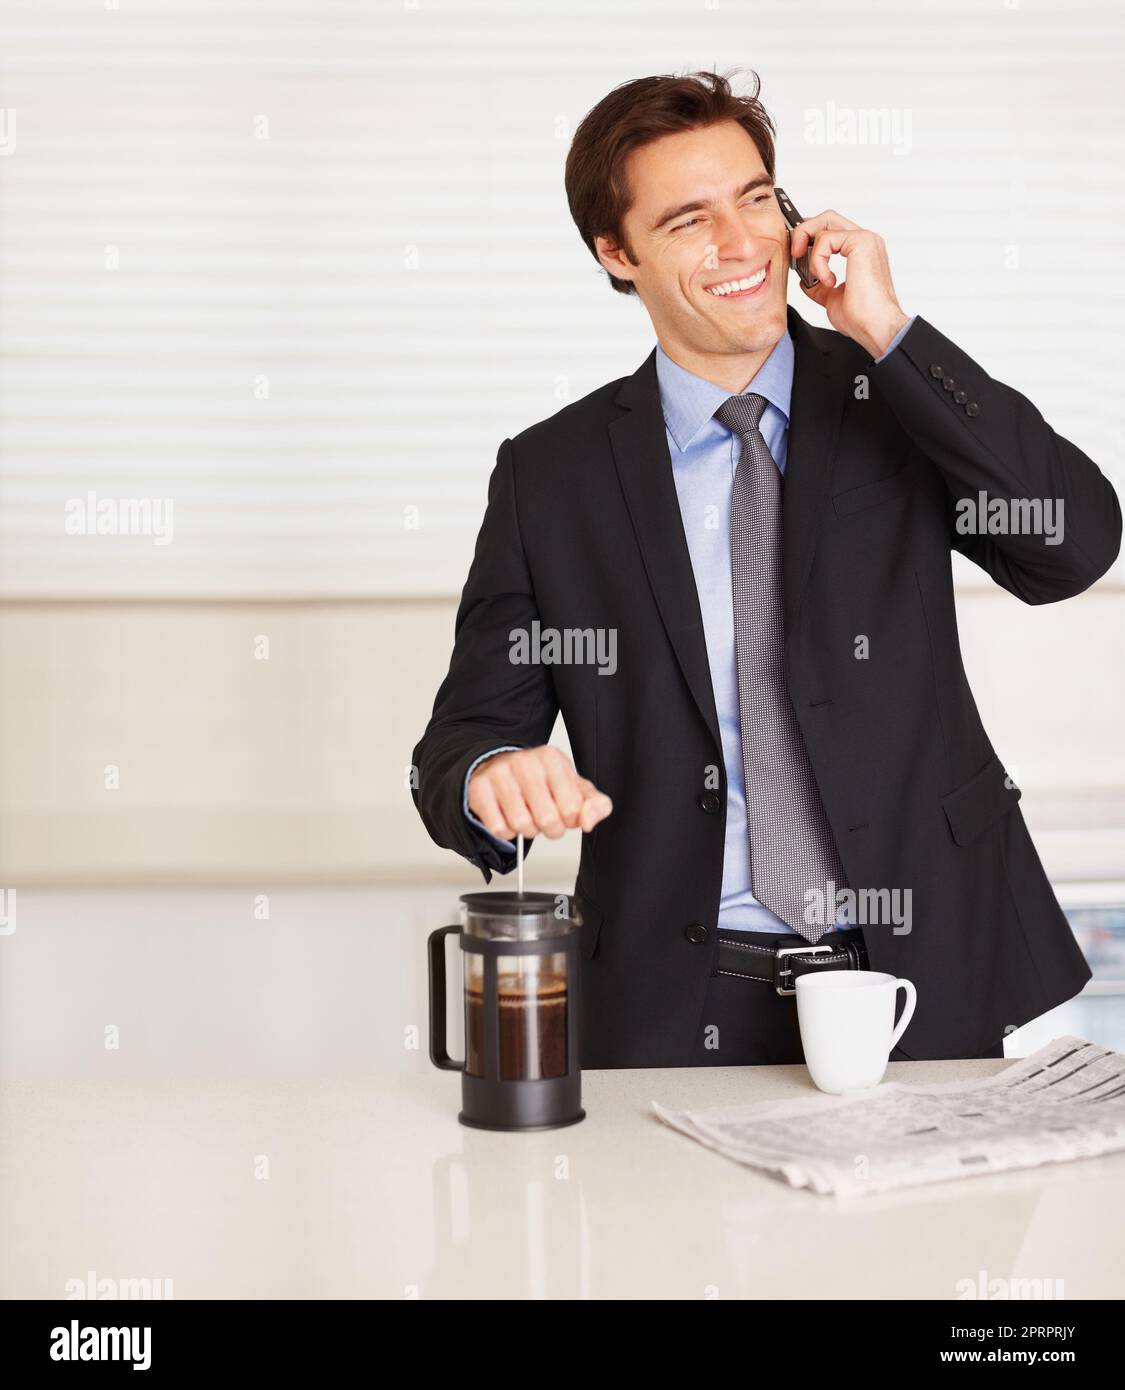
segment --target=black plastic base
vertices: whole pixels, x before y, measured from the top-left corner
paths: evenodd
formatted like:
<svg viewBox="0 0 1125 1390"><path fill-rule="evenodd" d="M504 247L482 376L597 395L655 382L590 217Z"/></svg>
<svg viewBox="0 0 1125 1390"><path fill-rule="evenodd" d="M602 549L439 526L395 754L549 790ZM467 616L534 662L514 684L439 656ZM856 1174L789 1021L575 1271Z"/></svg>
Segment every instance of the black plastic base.
<svg viewBox="0 0 1125 1390"><path fill-rule="evenodd" d="M577 1114L570 1118L547 1123L523 1125L491 1123L469 1118L462 1112L458 1117L460 1123L466 1126L482 1130L509 1132L532 1132L548 1130L569 1126L586 1118L586 1111L582 1108Z"/></svg>
<svg viewBox="0 0 1125 1390"><path fill-rule="evenodd" d="M461 1123L473 1128L512 1131L556 1128L576 1123L585 1116L581 1101L581 1077L578 1071L560 1077L532 1080L504 1081L475 1077L466 1072L462 1072L462 1105L459 1117Z"/></svg>

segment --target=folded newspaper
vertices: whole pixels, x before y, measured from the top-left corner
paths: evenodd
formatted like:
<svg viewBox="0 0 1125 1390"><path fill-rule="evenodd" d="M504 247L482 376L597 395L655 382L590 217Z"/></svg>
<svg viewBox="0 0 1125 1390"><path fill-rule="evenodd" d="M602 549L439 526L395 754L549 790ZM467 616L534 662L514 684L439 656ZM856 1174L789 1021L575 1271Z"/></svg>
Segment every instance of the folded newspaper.
<svg viewBox="0 0 1125 1390"><path fill-rule="evenodd" d="M738 1162L773 1173L792 1185L823 1194L850 1196L1093 1156L1125 1150L1125 1055L1068 1035L981 1080L919 1085L891 1082L839 1096L825 1095L697 1111L672 1111L652 1102L659 1120Z"/></svg>

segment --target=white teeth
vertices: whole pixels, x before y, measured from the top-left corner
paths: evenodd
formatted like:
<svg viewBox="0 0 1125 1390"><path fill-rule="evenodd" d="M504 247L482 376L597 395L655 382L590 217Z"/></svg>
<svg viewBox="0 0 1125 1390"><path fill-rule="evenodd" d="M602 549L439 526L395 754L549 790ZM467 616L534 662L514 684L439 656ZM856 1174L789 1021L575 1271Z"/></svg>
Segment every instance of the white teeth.
<svg viewBox="0 0 1125 1390"><path fill-rule="evenodd" d="M763 267L763 269L753 276L710 287L709 292L714 295L721 296L754 288L764 280L767 268Z"/></svg>

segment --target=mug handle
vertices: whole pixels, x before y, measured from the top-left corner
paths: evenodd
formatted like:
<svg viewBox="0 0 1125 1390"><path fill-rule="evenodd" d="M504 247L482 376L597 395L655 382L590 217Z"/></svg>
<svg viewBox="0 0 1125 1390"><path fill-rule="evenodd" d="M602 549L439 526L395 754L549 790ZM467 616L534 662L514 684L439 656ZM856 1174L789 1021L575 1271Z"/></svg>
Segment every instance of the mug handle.
<svg viewBox="0 0 1125 1390"><path fill-rule="evenodd" d="M451 933L460 933L461 925L450 925L438 929L431 933L428 940L429 978L429 1046L431 1063L442 1070L462 1071L465 1062L451 1059L447 1053L445 937Z"/></svg>
<svg viewBox="0 0 1125 1390"><path fill-rule="evenodd" d="M916 1007L917 995L915 987L911 981L904 979L896 979L895 984L896 993L899 988L905 991L906 999L902 1016L894 1030L889 1045L888 1052L892 1051L905 1031L911 1020Z"/></svg>

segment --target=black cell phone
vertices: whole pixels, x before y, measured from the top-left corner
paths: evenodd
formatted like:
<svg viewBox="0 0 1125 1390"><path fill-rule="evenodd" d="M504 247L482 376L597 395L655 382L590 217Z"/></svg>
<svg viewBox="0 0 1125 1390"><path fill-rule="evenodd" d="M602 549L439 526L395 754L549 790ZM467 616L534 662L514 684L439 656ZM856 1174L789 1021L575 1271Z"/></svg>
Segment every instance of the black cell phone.
<svg viewBox="0 0 1125 1390"><path fill-rule="evenodd" d="M789 243L791 249L791 233L802 219L791 200L782 188L775 186L774 192L789 230ZM820 282L812 273L809 264L809 257L813 244L811 240L806 251L798 260L794 261L790 253L790 266L807 288L812 288Z"/></svg>

